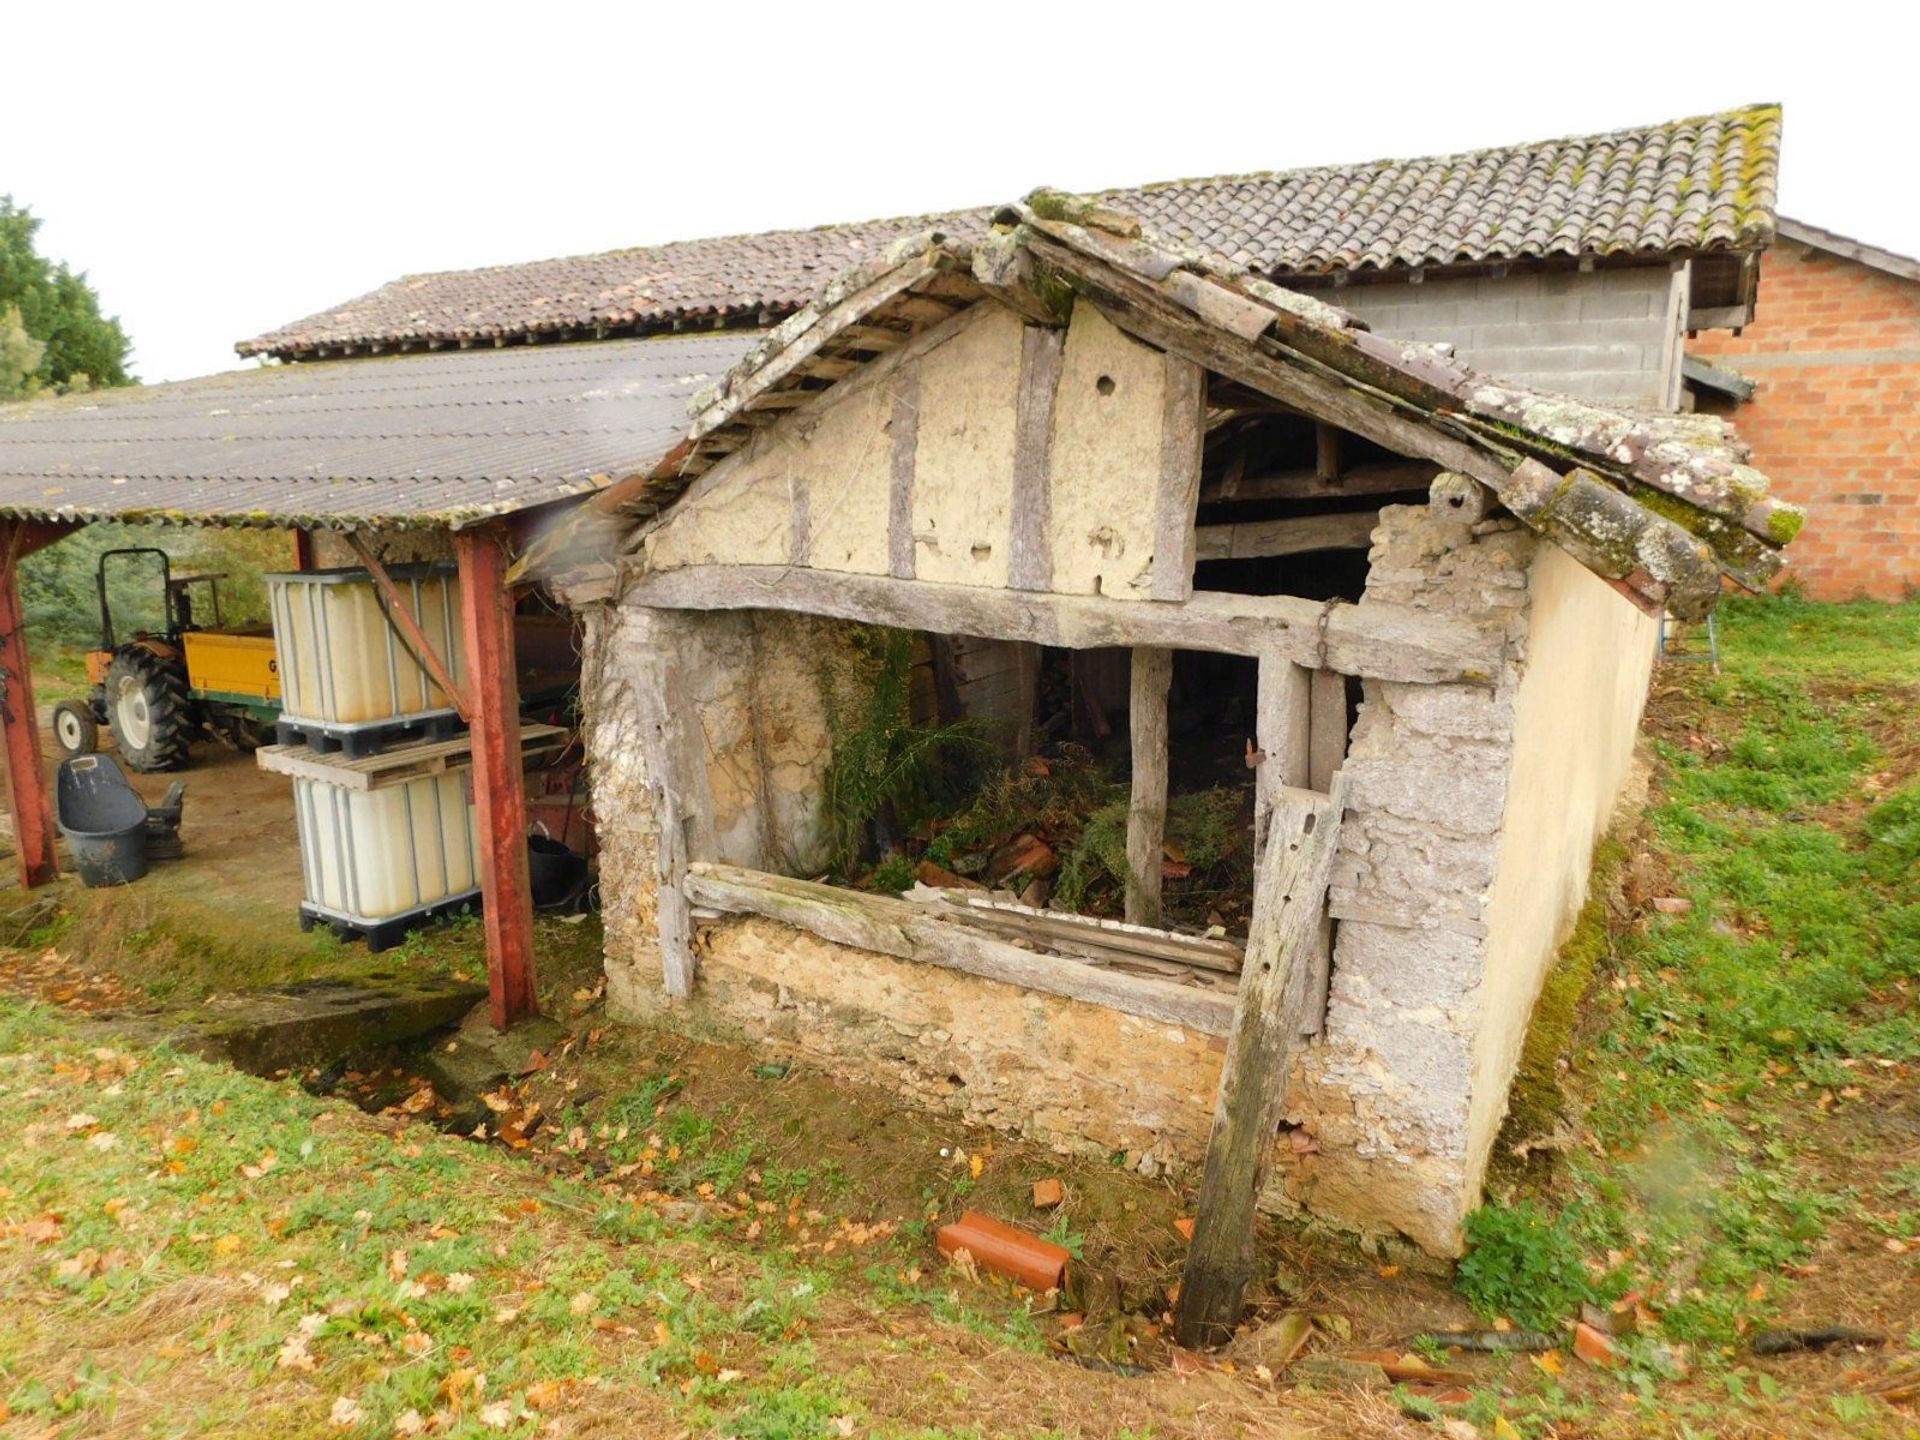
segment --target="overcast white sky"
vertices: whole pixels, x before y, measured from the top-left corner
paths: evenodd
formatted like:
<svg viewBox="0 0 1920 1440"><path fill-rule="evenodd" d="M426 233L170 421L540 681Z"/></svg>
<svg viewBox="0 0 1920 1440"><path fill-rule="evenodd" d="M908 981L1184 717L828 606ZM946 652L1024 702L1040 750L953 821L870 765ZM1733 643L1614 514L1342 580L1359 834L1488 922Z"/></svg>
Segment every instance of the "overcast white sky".
<svg viewBox="0 0 1920 1440"><path fill-rule="evenodd" d="M136 342L138 374L151 382L234 367L233 341L349 299L399 275L744 231L927 211L1014 198L1041 182L1079 190L1165 178L1448 151L1634 125L1771 99L1786 103L1781 208L1787 215L1920 255L1920 189L1907 172L1917 75L1884 7L1827 3L1816 11L1666 4L1336 7L910 6L577 3L189 4L150 3L11 7L5 19L0 187L43 217L42 250L85 270Z"/></svg>

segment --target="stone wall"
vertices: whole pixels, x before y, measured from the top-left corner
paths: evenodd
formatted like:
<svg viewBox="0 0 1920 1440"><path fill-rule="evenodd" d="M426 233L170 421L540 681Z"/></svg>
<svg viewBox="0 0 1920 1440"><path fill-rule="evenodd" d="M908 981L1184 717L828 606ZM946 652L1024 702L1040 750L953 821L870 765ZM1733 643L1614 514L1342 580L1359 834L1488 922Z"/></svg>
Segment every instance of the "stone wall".
<svg viewBox="0 0 1920 1440"><path fill-rule="evenodd" d="M1286 1147L1269 1202L1396 1229L1435 1253L1457 1254L1465 1215L1476 1203L1534 999L1584 899L1591 854L1627 770L1653 654L1654 623L1563 553L1508 518L1470 527L1416 507L1389 509L1376 533L1366 598L1444 611L1505 628L1510 663L1497 686L1367 684L1347 763L1352 795L1330 901L1337 928L1328 1016L1321 1042L1304 1055L1289 1110L1317 1145L1303 1156Z"/></svg>
<svg viewBox="0 0 1920 1440"><path fill-rule="evenodd" d="M1452 344L1460 358L1492 375L1593 400L1674 409L1679 395L1678 361L1685 305L1674 303L1675 274L1665 265L1428 280L1417 285L1391 281L1345 287L1326 296L1369 323L1379 333L1401 339Z"/></svg>

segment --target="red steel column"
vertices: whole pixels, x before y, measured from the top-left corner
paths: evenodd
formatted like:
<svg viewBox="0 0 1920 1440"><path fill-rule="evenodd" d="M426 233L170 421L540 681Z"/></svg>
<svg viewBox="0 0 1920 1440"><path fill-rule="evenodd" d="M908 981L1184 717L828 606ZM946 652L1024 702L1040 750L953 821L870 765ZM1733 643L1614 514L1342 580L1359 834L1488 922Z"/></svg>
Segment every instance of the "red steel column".
<svg viewBox="0 0 1920 1440"><path fill-rule="evenodd" d="M504 581L508 560L504 535L489 526L456 532L454 539L461 584L466 693L470 702L474 796L482 847L481 866L492 1019L499 1029L538 1013L533 970L533 935L513 624L513 599Z"/></svg>
<svg viewBox="0 0 1920 1440"><path fill-rule="evenodd" d="M58 876L52 803L41 749L18 582L18 559L58 535L41 536L36 528L17 521L0 521L0 729L4 730L8 805L12 817L22 885L28 889L50 882Z"/></svg>

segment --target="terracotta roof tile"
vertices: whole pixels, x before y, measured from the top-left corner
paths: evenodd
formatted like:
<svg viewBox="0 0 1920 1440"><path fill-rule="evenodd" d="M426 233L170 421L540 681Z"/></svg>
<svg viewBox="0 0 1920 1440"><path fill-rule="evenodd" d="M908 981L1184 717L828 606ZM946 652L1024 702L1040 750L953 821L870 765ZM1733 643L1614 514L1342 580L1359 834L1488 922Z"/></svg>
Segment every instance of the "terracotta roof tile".
<svg viewBox="0 0 1920 1440"><path fill-rule="evenodd" d="M1763 247L1772 240L1781 115L1774 104L1647 127L1455 155L1170 182L1106 192L1104 198L1171 242L1207 251L1232 264L1277 276L1580 256L1646 256ZM982 209L803 230L726 237L500 267L406 277L358 299L239 344L239 353L295 356L330 347L490 341L573 331L594 334L693 320L760 323L805 305L831 278L906 234L933 228L965 240L984 232L989 211Z"/></svg>

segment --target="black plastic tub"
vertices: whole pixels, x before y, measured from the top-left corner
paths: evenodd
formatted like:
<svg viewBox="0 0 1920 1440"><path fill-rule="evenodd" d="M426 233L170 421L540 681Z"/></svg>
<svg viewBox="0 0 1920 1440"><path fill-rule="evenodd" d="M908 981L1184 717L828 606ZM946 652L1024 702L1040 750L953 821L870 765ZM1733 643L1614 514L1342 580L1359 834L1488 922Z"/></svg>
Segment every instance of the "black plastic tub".
<svg viewBox="0 0 1920 1440"><path fill-rule="evenodd" d="M75 866L87 887L119 886L140 879L148 870L147 807L132 787L115 759L96 753L67 760L60 765L56 785L56 819L59 830L68 840Z"/></svg>
<svg viewBox="0 0 1920 1440"><path fill-rule="evenodd" d="M577 901L585 886L587 871L587 860L575 854L563 843L542 835L530 835L528 839L530 889L534 909L549 910L570 907Z"/></svg>

